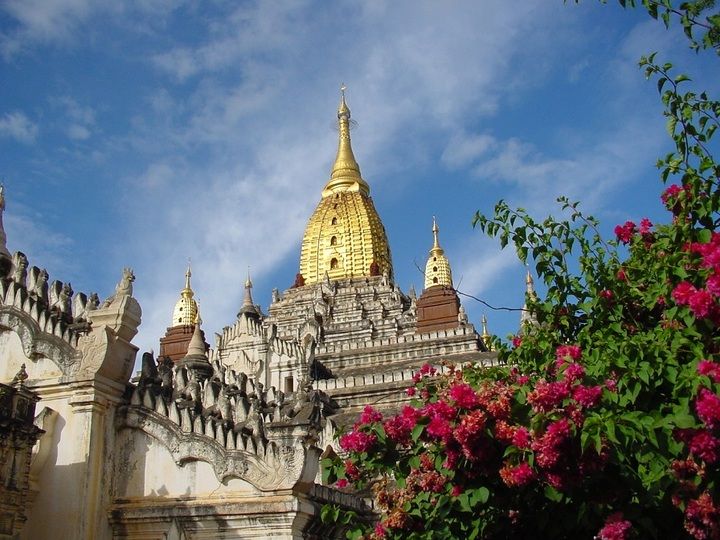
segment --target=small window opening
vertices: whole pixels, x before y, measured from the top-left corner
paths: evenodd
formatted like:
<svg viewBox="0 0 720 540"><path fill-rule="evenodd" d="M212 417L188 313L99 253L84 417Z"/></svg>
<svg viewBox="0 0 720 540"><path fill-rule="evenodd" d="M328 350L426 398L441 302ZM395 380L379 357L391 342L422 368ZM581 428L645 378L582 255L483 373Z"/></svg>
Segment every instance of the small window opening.
<svg viewBox="0 0 720 540"><path fill-rule="evenodd" d="M437 284L438 282L438 278L436 277L433 278L433 283Z"/></svg>
<svg viewBox="0 0 720 540"><path fill-rule="evenodd" d="M433 267L433 272L437 272L438 271L438 267L436 266Z"/></svg>
<svg viewBox="0 0 720 540"><path fill-rule="evenodd" d="M333 246L337 245L337 238L336 236L332 236L330 240L330 245Z"/></svg>
<svg viewBox="0 0 720 540"><path fill-rule="evenodd" d="M337 258L332 258L330 264L330 268L333 270L338 268L338 262Z"/></svg>
<svg viewBox="0 0 720 540"><path fill-rule="evenodd" d="M285 394L289 394L294 392L294 381L292 376L289 376L284 378L284 392Z"/></svg>
<svg viewBox="0 0 720 540"><path fill-rule="evenodd" d="M333 225L337 225L337 217L333 217L331 223Z"/></svg>

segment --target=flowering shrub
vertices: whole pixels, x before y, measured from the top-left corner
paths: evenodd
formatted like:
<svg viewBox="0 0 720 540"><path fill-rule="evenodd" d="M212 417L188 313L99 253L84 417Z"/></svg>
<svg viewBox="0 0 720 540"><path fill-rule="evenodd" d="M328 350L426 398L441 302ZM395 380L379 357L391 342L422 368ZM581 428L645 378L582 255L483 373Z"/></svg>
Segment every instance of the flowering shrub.
<svg viewBox="0 0 720 540"><path fill-rule="evenodd" d="M680 92L687 78L670 76L671 65L657 65L652 56L641 61L648 77L656 77L677 151L658 162L663 182L678 178L659 198L670 214L669 223L656 225L645 219L616 226L614 241L603 241L594 218L583 216L576 203L559 199L570 219L536 221L524 212L498 202L493 218L477 214L474 222L484 232L514 245L522 262L530 261L547 288L544 298L526 298L536 322L513 339L511 346L496 343L507 368L449 367L441 377L429 364L419 370L407 395L413 400L395 415L385 417L370 407L338 442L346 455L323 463L326 480L341 489L372 489L381 517L373 527L358 524L347 533L350 538L595 538L613 540L632 538L720 538L720 169L708 150L720 120L720 103L692 92Z"/></svg>

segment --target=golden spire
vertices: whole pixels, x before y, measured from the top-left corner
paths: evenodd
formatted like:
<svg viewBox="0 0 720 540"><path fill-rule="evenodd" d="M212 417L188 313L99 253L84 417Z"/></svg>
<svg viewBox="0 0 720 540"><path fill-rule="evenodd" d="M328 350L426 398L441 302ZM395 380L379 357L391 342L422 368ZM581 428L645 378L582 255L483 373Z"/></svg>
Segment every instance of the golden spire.
<svg viewBox="0 0 720 540"><path fill-rule="evenodd" d="M432 229L433 235L433 246L429 253L425 271L425 289L439 285L448 287L452 287L452 275L449 261L444 254L444 250L440 247L438 238L439 228L433 215L433 225Z"/></svg>
<svg viewBox="0 0 720 540"><path fill-rule="evenodd" d="M341 89L341 98L337 113L339 130L339 139L337 155L332 170L330 180L326 185L322 193L323 198L340 191L359 191L369 196L369 186L361 177L360 169L352 151L350 135L351 113L346 101L345 96L346 85L342 84Z"/></svg>
<svg viewBox="0 0 720 540"><path fill-rule="evenodd" d="M345 85L341 89L341 99L337 114L340 134L337 155L329 181L323 190L321 199L306 227L301 248L299 275L304 285L311 285L326 280L335 280L384 275L393 276L391 256L385 229L369 195L369 186L362 178L351 147L350 138L350 112L345 99Z"/></svg>
<svg viewBox="0 0 720 540"><path fill-rule="evenodd" d="M492 337L489 333L487 327L487 319L484 313L481 320L482 326L482 331L481 338L486 347L487 351L492 351Z"/></svg>
<svg viewBox="0 0 720 540"><path fill-rule="evenodd" d="M188 267L185 276L185 287L181 290L180 297L175 306L171 325L172 327L179 326L193 325L198 315L198 308L197 303L194 298L194 292L191 286L191 268L189 260Z"/></svg>

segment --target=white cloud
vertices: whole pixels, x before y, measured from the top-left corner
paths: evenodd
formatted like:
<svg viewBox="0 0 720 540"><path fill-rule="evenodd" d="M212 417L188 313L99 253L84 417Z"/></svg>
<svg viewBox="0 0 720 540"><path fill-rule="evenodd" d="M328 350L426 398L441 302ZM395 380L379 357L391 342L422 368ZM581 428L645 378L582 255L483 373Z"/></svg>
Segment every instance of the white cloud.
<svg viewBox="0 0 720 540"><path fill-rule="evenodd" d="M480 134L468 135L463 133L454 135L443 152L441 158L444 164L452 168L456 168L461 167L477 159L491 150L496 146L496 142L495 138L487 134Z"/></svg>
<svg viewBox="0 0 720 540"><path fill-rule="evenodd" d="M0 117L0 137L9 137L23 143L33 143L36 139L38 132L38 126L33 122L23 113L19 111L15 111L6 114Z"/></svg>
<svg viewBox="0 0 720 540"><path fill-rule="evenodd" d="M91 134L89 129L84 126L76 124L72 124L68 126L67 131L68 137L74 140L85 140L89 138Z"/></svg>

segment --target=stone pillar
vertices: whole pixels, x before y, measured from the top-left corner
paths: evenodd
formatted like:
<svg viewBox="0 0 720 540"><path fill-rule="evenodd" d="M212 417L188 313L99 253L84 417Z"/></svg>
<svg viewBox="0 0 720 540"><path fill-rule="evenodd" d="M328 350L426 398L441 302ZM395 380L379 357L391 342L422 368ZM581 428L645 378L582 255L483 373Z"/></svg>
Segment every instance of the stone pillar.
<svg viewBox="0 0 720 540"><path fill-rule="evenodd" d="M29 501L29 476L32 448L42 431L34 425L35 406L40 397L24 386L22 376L13 386L0 384L0 539L16 538L27 520L27 505ZM19 375L24 373L24 365Z"/></svg>

